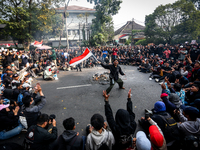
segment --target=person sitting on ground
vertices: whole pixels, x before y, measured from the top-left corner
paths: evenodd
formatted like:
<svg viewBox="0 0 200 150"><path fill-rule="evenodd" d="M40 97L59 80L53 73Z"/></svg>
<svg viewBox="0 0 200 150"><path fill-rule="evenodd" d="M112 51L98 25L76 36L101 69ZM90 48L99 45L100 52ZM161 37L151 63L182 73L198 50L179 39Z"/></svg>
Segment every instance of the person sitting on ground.
<svg viewBox="0 0 200 150"><path fill-rule="evenodd" d="M37 94L39 92L41 98L41 102L37 105L34 104L36 103L33 98L33 97L30 96L32 95L28 95L24 97L23 97L22 101L23 103L22 110L25 115L27 122L29 128L32 125L36 125L37 119L40 114L40 110L44 107L46 103L46 99L42 91L42 88L38 85L37 84L37 89L35 89L35 94Z"/></svg>
<svg viewBox="0 0 200 150"><path fill-rule="evenodd" d="M16 67L13 61L11 64L11 69L13 73L17 73L15 72L19 71L19 68Z"/></svg>
<svg viewBox="0 0 200 150"><path fill-rule="evenodd" d="M127 110L121 109L118 110L114 119L111 107L110 108L109 100L108 102L109 95L107 95L106 91L103 91L103 95L105 99L105 113L107 121L110 127L115 138L116 143L114 147L115 150L119 150L130 147L131 143L132 135L133 135L135 131L137 126L135 120L135 113L134 113L132 108L131 93L131 88L128 93ZM128 140L124 143L122 141L124 140Z"/></svg>
<svg viewBox="0 0 200 150"><path fill-rule="evenodd" d="M51 122L51 120L49 120L49 116L46 114L41 114L38 119L37 121L37 125L32 125L28 130L25 136L24 143L24 147L31 150L53 150L57 138L57 134L56 121L54 118ZM50 134L47 129L49 124L52 124L53 126L53 127Z"/></svg>
<svg viewBox="0 0 200 150"><path fill-rule="evenodd" d="M19 122L19 117L18 113L19 109L19 106L15 107L8 107L4 105L4 107L0 112L0 118L1 122L0 127L0 140L3 140L8 139L14 136L19 134L22 130L24 128L22 124L20 123Z"/></svg>
<svg viewBox="0 0 200 150"><path fill-rule="evenodd" d="M13 89L17 88L16 84L18 83L22 83L21 82L19 79L19 75L15 73L13 76L13 79L11 83L12 89Z"/></svg>
<svg viewBox="0 0 200 150"><path fill-rule="evenodd" d="M200 136L200 118L198 118L199 116L199 110L196 108L191 106L187 106L183 109L183 113L182 113L179 111L175 111L175 112L178 116L181 122L179 124L178 122L178 127L183 135L187 136L188 135Z"/></svg>
<svg viewBox="0 0 200 150"><path fill-rule="evenodd" d="M186 98L186 100L188 103L189 104L193 102L194 102L195 99L199 99L200 97L200 85L196 84L194 84L194 86L193 84L191 88L187 88L185 89L186 93L187 100Z"/></svg>
<svg viewBox="0 0 200 150"><path fill-rule="evenodd" d="M190 82L189 81L185 76L184 76L180 74L177 74L176 77L176 81L174 82L181 84L181 87L183 87ZM178 80L178 81L177 82L177 80Z"/></svg>
<svg viewBox="0 0 200 150"><path fill-rule="evenodd" d="M96 150L103 149L103 147L107 149L112 150L113 145L115 144L115 140L113 136L112 132L108 131L103 128L104 124L104 119L102 115L98 114L94 114L91 119L91 124L93 128L90 134L88 134L86 144L86 150Z"/></svg>
<svg viewBox="0 0 200 150"><path fill-rule="evenodd" d="M166 107L164 102L158 101L157 101L154 105L153 115L151 117L158 125L160 129L161 129L163 133L167 143L169 143L173 144L173 140L174 141L178 140L179 136L180 136L178 128L176 122L172 116L167 112L166 111ZM149 130L148 130L150 125L148 121L143 117L141 117L141 120L139 120L140 125L142 126L144 130L147 135L149 134ZM175 131L176 129L176 132L172 133L174 134L169 133L165 130L166 124L165 120L163 118L167 119L171 122L173 122L173 127Z"/></svg>
<svg viewBox="0 0 200 150"><path fill-rule="evenodd" d="M76 127L75 125L75 121L74 118L70 117L71 118L68 118L63 121L63 125L65 129L63 133L59 136L57 143L58 145L58 149L56 150L63 150L68 149L73 150L71 149L76 150L82 150L84 145L83 142L82 136L79 136L79 133L74 131Z"/></svg>

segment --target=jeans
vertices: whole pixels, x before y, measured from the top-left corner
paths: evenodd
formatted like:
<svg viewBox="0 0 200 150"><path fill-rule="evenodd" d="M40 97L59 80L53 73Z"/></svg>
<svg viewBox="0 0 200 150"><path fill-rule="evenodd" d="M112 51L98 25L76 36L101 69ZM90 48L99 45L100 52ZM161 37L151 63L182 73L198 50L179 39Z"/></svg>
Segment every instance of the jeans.
<svg viewBox="0 0 200 150"><path fill-rule="evenodd" d="M22 126L24 125L19 124L18 126L11 130L7 131L4 130L0 132L0 140L3 140L8 139L14 136L19 134L24 127Z"/></svg>

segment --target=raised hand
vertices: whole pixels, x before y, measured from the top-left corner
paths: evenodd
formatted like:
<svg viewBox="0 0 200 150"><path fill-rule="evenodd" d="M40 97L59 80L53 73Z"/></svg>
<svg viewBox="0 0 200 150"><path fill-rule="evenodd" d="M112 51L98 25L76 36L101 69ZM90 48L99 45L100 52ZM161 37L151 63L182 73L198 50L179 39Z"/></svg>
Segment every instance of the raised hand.
<svg viewBox="0 0 200 150"><path fill-rule="evenodd" d="M103 91L103 95L106 101L108 101L108 99L110 95L109 93L108 96L106 91Z"/></svg>
<svg viewBox="0 0 200 150"><path fill-rule="evenodd" d="M128 98L131 98L131 89L130 87L128 94Z"/></svg>

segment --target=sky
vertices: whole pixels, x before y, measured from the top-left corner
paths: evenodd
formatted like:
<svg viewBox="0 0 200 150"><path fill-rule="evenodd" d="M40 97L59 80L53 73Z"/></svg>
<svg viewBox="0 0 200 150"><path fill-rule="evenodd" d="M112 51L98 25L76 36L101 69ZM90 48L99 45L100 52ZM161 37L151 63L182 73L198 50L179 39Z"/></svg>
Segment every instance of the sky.
<svg viewBox="0 0 200 150"><path fill-rule="evenodd" d="M127 21L131 21L133 17L134 19L134 21L139 24L144 25L145 20L145 16L151 14L159 5L163 5L171 3L173 3L177 0L122 0L121 7L118 13L119 14L117 14L113 16L114 26L115 30L126 24ZM70 0L69 5L75 5L89 8L93 8L94 6L95 5L91 4L85 0Z"/></svg>

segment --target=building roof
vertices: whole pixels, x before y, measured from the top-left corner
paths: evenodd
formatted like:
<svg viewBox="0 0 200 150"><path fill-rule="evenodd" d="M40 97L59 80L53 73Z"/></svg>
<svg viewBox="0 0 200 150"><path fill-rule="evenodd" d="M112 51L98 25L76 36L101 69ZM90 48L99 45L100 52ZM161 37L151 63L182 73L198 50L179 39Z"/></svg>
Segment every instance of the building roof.
<svg viewBox="0 0 200 150"><path fill-rule="evenodd" d="M94 9L83 7L72 5L73 6L69 6L68 5L67 10L72 11L95 11L95 9ZM56 10L65 10L65 7L59 7L61 8L56 8Z"/></svg>
<svg viewBox="0 0 200 150"><path fill-rule="evenodd" d="M127 23L117 30L115 31L115 35L122 34L131 34L132 32L132 22L133 22L133 30L144 30L145 28L145 26L140 25L134 22L134 21L128 21Z"/></svg>

